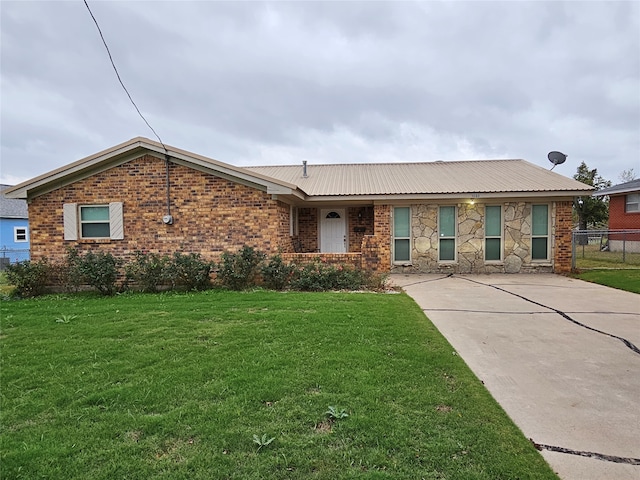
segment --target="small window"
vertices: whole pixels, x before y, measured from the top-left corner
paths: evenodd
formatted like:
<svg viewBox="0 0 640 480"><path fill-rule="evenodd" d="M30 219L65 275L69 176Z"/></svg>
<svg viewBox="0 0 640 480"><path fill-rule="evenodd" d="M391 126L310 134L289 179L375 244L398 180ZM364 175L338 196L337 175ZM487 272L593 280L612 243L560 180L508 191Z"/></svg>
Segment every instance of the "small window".
<svg viewBox="0 0 640 480"><path fill-rule="evenodd" d="M635 212L640 212L640 193L630 194L626 195L626 212L634 213Z"/></svg>
<svg viewBox="0 0 640 480"><path fill-rule="evenodd" d="M103 205L105 206L80 206L80 216L81 238L110 238L109 206Z"/></svg>
<svg viewBox="0 0 640 480"><path fill-rule="evenodd" d="M334 211L330 211L326 216L327 219L337 219L341 218L340 214Z"/></svg>
<svg viewBox="0 0 640 480"><path fill-rule="evenodd" d="M28 232L27 227L14 227L14 242L17 243L21 243L28 242Z"/></svg>
<svg viewBox="0 0 640 480"><path fill-rule="evenodd" d="M112 202L107 205L89 205L79 206L74 203L64 203L63 205L64 240L69 241L75 241L81 238L108 238L114 240L120 240L124 239L124 227L123 202Z"/></svg>
<svg viewBox="0 0 640 480"><path fill-rule="evenodd" d="M500 261L502 258L502 229L501 206L485 206L485 261Z"/></svg>
<svg viewBox="0 0 640 480"><path fill-rule="evenodd" d="M291 207L290 205L290 236L294 236L298 235L298 208L292 205Z"/></svg>
<svg viewBox="0 0 640 480"><path fill-rule="evenodd" d="M395 207L393 213L394 213L393 224L393 234L394 238L393 249L393 262L402 264L411 262L410 229L410 222L411 218L410 207Z"/></svg>
<svg viewBox="0 0 640 480"><path fill-rule="evenodd" d="M456 257L456 206L443 206L439 208L439 219L438 223L439 233L439 261L455 261Z"/></svg>
<svg viewBox="0 0 640 480"><path fill-rule="evenodd" d="M548 260L549 256L549 214L548 205L532 205L532 260Z"/></svg>

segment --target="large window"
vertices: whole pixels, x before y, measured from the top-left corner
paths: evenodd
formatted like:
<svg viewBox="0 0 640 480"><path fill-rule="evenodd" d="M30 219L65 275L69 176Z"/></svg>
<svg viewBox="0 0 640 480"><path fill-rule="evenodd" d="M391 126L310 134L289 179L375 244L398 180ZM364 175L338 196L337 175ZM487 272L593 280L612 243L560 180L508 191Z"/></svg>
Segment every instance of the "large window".
<svg viewBox="0 0 640 480"><path fill-rule="evenodd" d="M502 258L502 229L501 206L485 206L485 261L500 261Z"/></svg>
<svg viewBox="0 0 640 480"><path fill-rule="evenodd" d="M27 227L14 227L14 242L17 243L21 243L28 242L28 234Z"/></svg>
<svg viewBox="0 0 640 480"><path fill-rule="evenodd" d="M410 235L411 225L410 226L411 214L410 207L394 207L393 225L394 245L393 258L394 263L407 263L411 261Z"/></svg>
<svg viewBox="0 0 640 480"><path fill-rule="evenodd" d="M548 205L532 205L532 260L549 260L549 212Z"/></svg>
<svg viewBox="0 0 640 480"><path fill-rule="evenodd" d="M439 261L455 261L456 247L456 206L441 206L439 209L439 219L438 223L439 229Z"/></svg>
<svg viewBox="0 0 640 480"><path fill-rule="evenodd" d="M625 211L628 212L640 212L640 194L638 193L633 193L635 194L630 194L626 195L626 207Z"/></svg>

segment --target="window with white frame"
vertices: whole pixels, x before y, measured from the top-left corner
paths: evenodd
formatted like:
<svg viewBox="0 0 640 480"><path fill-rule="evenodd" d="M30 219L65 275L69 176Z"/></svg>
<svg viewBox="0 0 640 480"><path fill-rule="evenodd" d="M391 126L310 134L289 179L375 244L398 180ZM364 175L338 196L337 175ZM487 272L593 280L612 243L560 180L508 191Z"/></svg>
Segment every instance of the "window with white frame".
<svg viewBox="0 0 640 480"><path fill-rule="evenodd" d="M549 260L549 209L548 205L532 205L532 223L531 227L532 233L532 260Z"/></svg>
<svg viewBox="0 0 640 480"><path fill-rule="evenodd" d="M631 213L640 212L640 193L630 194L626 195L626 204L625 211Z"/></svg>
<svg viewBox="0 0 640 480"><path fill-rule="evenodd" d="M95 206L80 206L80 233L82 238L110 238L110 228L109 209L108 205L103 205Z"/></svg>
<svg viewBox="0 0 640 480"><path fill-rule="evenodd" d="M439 211L438 227L439 233L439 261L447 262L448 261L455 261L456 257L456 206L440 206Z"/></svg>
<svg viewBox="0 0 640 480"><path fill-rule="evenodd" d="M74 203L63 205L64 237L65 240L91 239L106 239L118 240L124 238L124 231L123 202L112 202L108 204L94 205L78 205Z"/></svg>
<svg viewBox="0 0 640 480"><path fill-rule="evenodd" d="M410 207L395 207L393 211L393 235L394 239L393 246L393 259L394 263L409 263L411 259L410 232L411 228L410 222L411 218L411 211Z"/></svg>
<svg viewBox="0 0 640 480"><path fill-rule="evenodd" d="M28 231L27 227L14 227L14 242L17 243L21 243L28 242Z"/></svg>
<svg viewBox="0 0 640 480"><path fill-rule="evenodd" d="M485 207L485 261L500 261L502 258L502 206L490 205Z"/></svg>

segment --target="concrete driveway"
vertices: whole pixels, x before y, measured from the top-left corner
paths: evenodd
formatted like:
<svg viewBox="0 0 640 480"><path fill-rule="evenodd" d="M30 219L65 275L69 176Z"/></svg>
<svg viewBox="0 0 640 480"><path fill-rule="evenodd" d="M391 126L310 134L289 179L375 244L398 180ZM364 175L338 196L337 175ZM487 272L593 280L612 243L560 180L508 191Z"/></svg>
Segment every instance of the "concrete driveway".
<svg viewBox="0 0 640 480"><path fill-rule="evenodd" d="M527 437L542 446L541 454L563 480L640 479L640 330L640 295L551 274L523 275L391 275L392 283L403 288L419 305Z"/></svg>

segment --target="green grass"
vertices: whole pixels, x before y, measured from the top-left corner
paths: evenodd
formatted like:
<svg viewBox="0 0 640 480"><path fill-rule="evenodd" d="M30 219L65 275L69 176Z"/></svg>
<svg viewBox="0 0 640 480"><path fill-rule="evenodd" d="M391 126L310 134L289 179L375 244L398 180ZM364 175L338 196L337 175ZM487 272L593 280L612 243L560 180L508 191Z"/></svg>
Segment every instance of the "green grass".
<svg viewBox="0 0 640 480"><path fill-rule="evenodd" d="M313 294L264 292L238 293L211 291L194 294L125 295L112 298L77 295L2 302L0 342L1 400L1 478L97 479L310 479L547 479L558 478L411 299L405 295L326 293ZM329 406L349 416L329 422L325 413ZM253 441L253 435L275 440L261 447Z"/></svg>
<svg viewBox="0 0 640 480"><path fill-rule="evenodd" d="M600 251L600 244L593 245L576 245L576 268L581 269L613 268L620 269L640 269L640 253L625 252L623 263L623 252Z"/></svg>
<svg viewBox="0 0 640 480"><path fill-rule="evenodd" d="M640 293L640 269L632 270L628 269L614 270L594 270L582 272L574 275L577 278L591 282L600 284L635 293Z"/></svg>

